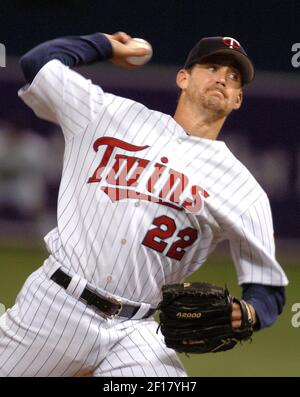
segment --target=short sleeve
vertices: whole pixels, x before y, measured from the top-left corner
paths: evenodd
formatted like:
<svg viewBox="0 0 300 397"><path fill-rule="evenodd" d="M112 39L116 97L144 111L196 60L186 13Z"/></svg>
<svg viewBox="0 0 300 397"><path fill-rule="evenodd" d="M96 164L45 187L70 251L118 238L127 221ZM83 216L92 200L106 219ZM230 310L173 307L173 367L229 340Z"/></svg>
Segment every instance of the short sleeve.
<svg viewBox="0 0 300 397"><path fill-rule="evenodd" d="M273 225L272 216L268 198L266 194L262 194L259 199L248 208L239 218L234 227L235 232L230 240L230 244L232 255L237 271L239 284L248 283L254 283L266 285L280 286L284 286L288 284L288 280L282 268L275 258L275 247Z"/></svg>
<svg viewBox="0 0 300 397"><path fill-rule="evenodd" d="M87 126L96 116L100 112L104 99L104 94L101 88L63 64L58 60L54 59L44 65L35 77L31 84L24 87L19 90L18 95L34 112L39 117L43 119L60 125L66 138L71 138L83 132Z"/></svg>

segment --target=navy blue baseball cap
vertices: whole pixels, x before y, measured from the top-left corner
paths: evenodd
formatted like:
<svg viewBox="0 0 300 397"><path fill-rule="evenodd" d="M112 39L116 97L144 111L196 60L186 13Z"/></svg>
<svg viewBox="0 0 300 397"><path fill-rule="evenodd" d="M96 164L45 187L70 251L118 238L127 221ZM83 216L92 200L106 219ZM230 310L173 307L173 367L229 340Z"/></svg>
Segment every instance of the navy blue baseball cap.
<svg viewBox="0 0 300 397"><path fill-rule="evenodd" d="M252 62L243 48L237 40L233 38L229 37L224 37L218 36L216 37L211 37L203 38L198 42L196 44L189 53L185 63L184 68L187 69L198 63L205 61L209 57L213 55L220 54L233 58L235 62L238 69L240 70L243 84L246 84L252 81L254 77L254 66Z"/></svg>

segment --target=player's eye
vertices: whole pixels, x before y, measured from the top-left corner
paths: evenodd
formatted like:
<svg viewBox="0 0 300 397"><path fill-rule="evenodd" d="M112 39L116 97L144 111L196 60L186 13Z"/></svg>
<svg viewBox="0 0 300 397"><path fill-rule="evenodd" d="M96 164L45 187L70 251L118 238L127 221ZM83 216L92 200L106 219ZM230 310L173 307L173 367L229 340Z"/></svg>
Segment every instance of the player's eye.
<svg viewBox="0 0 300 397"><path fill-rule="evenodd" d="M240 77L238 73L234 72L230 72L232 73L229 73L229 77L230 79L235 81L239 81Z"/></svg>
<svg viewBox="0 0 300 397"><path fill-rule="evenodd" d="M217 70L217 69L215 65L208 65L207 68L209 71L213 72Z"/></svg>

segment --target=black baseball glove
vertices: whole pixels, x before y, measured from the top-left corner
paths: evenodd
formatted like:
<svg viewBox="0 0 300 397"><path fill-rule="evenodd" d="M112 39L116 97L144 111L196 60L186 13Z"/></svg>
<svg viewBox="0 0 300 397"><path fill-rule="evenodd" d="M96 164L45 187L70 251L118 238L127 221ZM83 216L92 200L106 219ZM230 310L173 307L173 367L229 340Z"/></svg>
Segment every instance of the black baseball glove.
<svg viewBox="0 0 300 397"><path fill-rule="evenodd" d="M163 297L158 307L160 311L159 316L161 332L164 336L166 345L178 352L193 353L219 352L231 349L240 341L244 341L249 340L253 332L253 326L250 309L245 301L237 299L229 294L228 290L206 283L186 283L182 284L177 284L165 285L162 290ZM233 329L231 323L232 303L235 302L240 305L242 314L242 326L238 329Z"/></svg>

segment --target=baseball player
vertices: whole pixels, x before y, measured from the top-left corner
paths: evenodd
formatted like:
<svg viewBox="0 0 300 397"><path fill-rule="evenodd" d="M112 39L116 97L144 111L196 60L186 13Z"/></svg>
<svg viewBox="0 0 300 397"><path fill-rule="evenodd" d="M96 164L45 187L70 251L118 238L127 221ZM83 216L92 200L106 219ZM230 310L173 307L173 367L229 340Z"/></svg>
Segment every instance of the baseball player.
<svg viewBox="0 0 300 397"><path fill-rule="evenodd" d="M285 301L284 286L288 283L286 275L275 258L272 218L267 195L247 169L234 156L223 141L217 139L225 120L232 111L240 108L243 97L243 86L252 81L254 74L253 64L240 44L234 38L222 37L203 38L193 47L175 80L181 92L174 117L149 109L140 103L105 92L101 88L71 69L71 67L111 59L117 66L133 68L125 59L129 56L145 56L148 50L126 47L131 37L121 31L112 35L97 33L85 36L60 38L41 44L22 57L21 66L28 85L19 91L19 96L39 117L59 125L65 138L65 153L58 201L57 226L46 235L45 240L49 255L41 267L28 278L18 296L15 305L0 317L0 376L134 376L187 376L174 351L166 347L153 315L160 300L162 285L181 282L200 267L220 241L228 239L238 278L257 330L272 325L282 310ZM232 326L238 328L241 324L241 309L236 303L232 308Z"/></svg>

